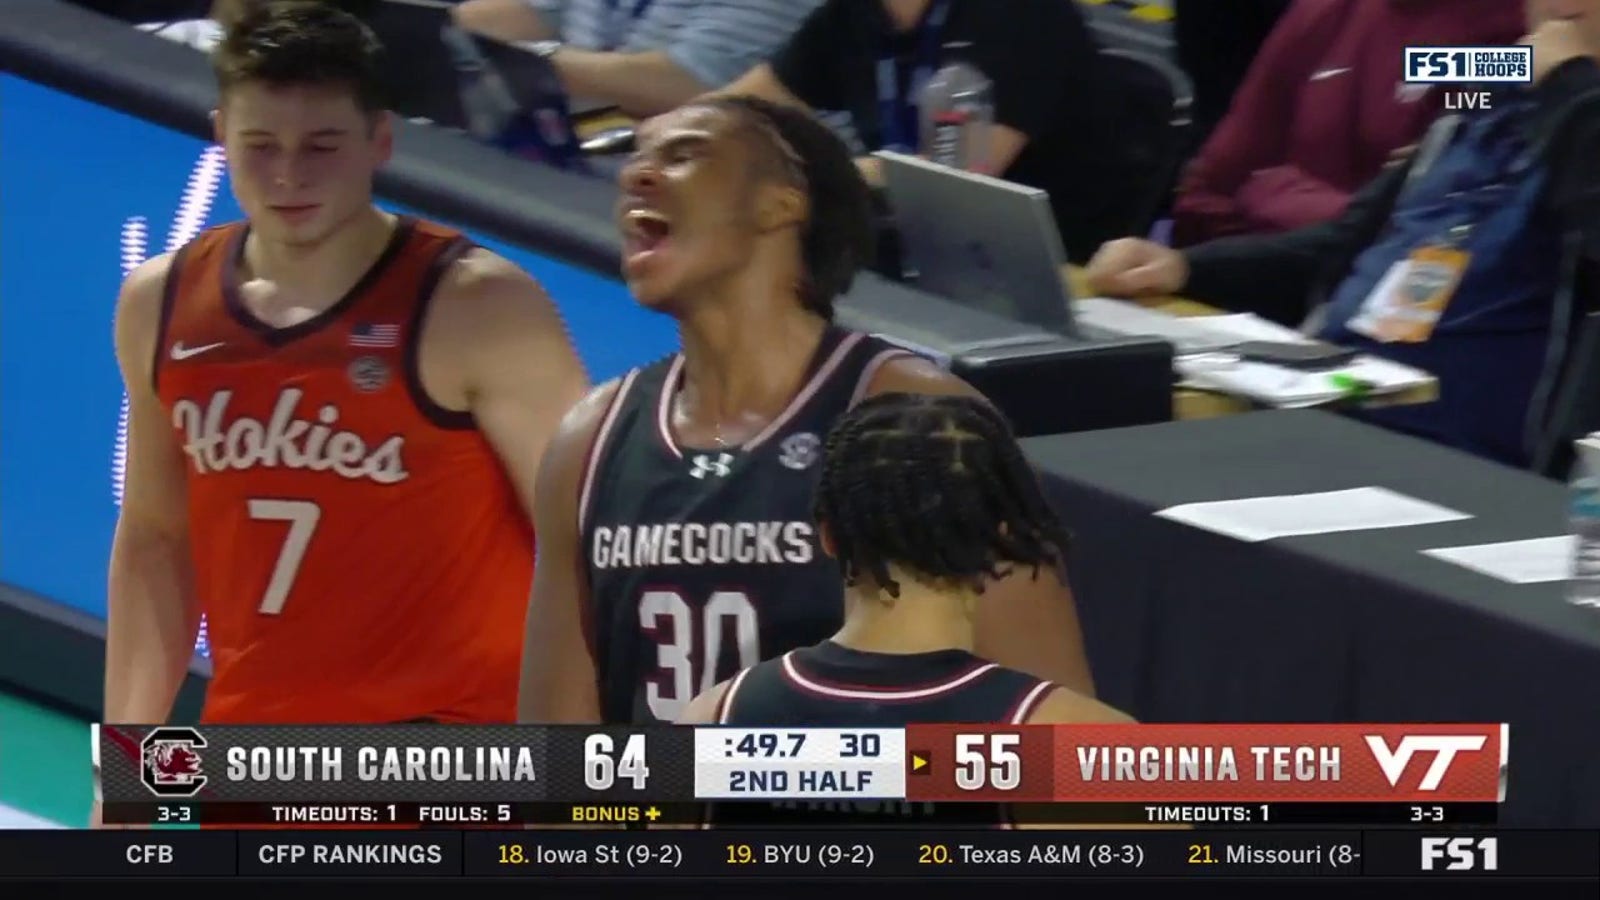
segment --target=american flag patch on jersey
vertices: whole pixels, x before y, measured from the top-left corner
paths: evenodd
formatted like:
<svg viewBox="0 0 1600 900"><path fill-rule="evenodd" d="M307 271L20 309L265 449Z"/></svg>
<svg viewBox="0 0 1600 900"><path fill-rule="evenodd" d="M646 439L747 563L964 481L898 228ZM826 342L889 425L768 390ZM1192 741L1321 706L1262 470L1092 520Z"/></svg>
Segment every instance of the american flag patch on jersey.
<svg viewBox="0 0 1600 900"><path fill-rule="evenodd" d="M374 348L396 347L399 341L400 327L396 324L356 323L350 330L348 342L351 347Z"/></svg>

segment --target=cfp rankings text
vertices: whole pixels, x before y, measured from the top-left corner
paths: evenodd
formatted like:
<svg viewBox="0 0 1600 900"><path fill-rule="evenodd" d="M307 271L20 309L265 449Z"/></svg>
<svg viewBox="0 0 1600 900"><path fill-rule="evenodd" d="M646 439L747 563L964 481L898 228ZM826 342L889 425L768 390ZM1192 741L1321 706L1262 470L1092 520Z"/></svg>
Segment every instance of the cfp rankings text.
<svg viewBox="0 0 1600 900"><path fill-rule="evenodd" d="M415 877L667 879L901 878L1254 877L1280 879L1379 878L1595 878L1600 877L1600 832L1452 832L1441 829L1371 830L1303 830L951 831L928 833L905 830L709 831L695 829L635 832L592 830L443 831L249 830L0 832L0 877L45 878L148 876L217 877Z"/></svg>

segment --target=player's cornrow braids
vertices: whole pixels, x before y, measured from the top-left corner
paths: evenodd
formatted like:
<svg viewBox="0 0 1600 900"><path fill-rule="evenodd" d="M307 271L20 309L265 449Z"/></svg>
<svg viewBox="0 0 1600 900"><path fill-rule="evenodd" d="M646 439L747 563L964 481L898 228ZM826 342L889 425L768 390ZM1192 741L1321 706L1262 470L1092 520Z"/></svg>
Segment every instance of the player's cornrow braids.
<svg viewBox="0 0 1600 900"><path fill-rule="evenodd" d="M1069 538L1041 493L1040 485L1003 416L980 398L891 395L870 398L840 420L827 441L816 507L817 519L828 527L847 584L866 578L893 597L900 589L890 573L891 563L936 582L952 583L981 592L989 580L1005 575L1010 566L1059 566Z"/></svg>
<svg viewBox="0 0 1600 900"><path fill-rule="evenodd" d="M802 231L803 282L800 286L801 302L807 310L832 321L834 300L849 289L857 272L874 258L876 235L870 190L856 166L850 150L828 126L804 110L746 96L730 96L707 101L707 105L734 111L750 125L808 196L811 207L809 220Z"/></svg>

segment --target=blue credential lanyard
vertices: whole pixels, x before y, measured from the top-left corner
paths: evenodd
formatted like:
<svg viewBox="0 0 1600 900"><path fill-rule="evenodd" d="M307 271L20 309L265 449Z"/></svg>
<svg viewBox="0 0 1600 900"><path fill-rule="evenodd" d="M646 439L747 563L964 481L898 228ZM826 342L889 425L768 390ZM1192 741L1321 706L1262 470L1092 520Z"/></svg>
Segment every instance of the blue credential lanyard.
<svg viewBox="0 0 1600 900"><path fill-rule="evenodd" d="M941 35L953 0L935 0L919 26L919 51L909 83L903 91L898 74L897 58L888 45L887 39L878 60L876 74L882 149L903 153L916 153L918 148L920 92L933 75L942 48Z"/></svg>
<svg viewBox="0 0 1600 900"><path fill-rule="evenodd" d="M605 7L603 44L607 50L614 50L626 43L634 24L642 17L652 4L654 0L633 0L631 10L623 9L623 0L606 0Z"/></svg>

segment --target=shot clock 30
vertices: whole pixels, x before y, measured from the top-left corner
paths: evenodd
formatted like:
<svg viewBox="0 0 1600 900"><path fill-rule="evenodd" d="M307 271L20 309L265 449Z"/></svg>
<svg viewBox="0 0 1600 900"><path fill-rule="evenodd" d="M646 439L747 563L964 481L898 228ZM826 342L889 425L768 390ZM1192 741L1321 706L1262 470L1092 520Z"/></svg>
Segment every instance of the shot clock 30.
<svg viewBox="0 0 1600 900"><path fill-rule="evenodd" d="M748 729L718 727L695 729L695 794L698 799L845 799L902 800L905 784L905 731L898 729Z"/></svg>

